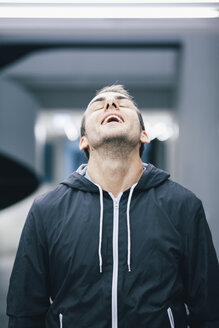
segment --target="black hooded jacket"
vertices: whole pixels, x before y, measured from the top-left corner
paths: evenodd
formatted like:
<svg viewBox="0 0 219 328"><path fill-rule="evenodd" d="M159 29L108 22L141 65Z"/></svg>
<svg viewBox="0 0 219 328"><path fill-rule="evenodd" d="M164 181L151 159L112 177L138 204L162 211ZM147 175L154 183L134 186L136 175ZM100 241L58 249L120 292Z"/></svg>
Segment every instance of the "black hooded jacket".
<svg viewBox="0 0 219 328"><path fill-rule="evenodd" d="M219 268L209 229L201 202L193 193L169 179L169 174L148 164L138 183L115 198L83 176L85 169L75 172L55 189L37 198L30 209L21 237L10 281L7 303L7 313L10 317L9 328L152 328L187 328L215 328L219 328Z"/></svg>

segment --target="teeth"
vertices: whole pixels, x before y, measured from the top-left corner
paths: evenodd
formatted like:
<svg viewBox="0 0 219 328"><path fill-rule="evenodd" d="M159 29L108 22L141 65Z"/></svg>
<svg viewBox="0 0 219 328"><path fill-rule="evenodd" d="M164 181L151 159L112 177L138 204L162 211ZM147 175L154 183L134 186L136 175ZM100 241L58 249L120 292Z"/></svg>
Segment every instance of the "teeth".
<svg viewBox="0 0 219 328"><path fill-rule="evenodd" d="M112 118L116 118L116 120L118 120L121 124L123 122L121 118L119 116L115 115L111 114L113 115L111 115L106 118L104 123L106 123Z"/></svg>

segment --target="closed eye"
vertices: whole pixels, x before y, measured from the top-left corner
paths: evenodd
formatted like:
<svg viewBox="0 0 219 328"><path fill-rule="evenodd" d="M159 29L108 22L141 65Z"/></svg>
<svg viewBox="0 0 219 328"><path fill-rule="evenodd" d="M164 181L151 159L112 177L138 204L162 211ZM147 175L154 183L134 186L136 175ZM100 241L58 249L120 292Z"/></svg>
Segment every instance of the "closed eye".
<svg viewBox="0 0 219 328"><path fill-rule="evenodd" d="M103 107L96 108L95 111L98 110L105 108L102 106Z"/></svg>

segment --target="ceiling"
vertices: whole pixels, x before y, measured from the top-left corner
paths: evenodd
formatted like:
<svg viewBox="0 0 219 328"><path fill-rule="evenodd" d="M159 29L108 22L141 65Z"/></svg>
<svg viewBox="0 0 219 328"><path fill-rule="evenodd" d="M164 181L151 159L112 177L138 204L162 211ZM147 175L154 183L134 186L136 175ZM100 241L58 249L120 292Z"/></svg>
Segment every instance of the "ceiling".
<svg viewBox="0 0 219 328"><path fill-rule="evenodd" d="M174 106L178 84L178 78L180 73L182 50L184 46L184 40L187 36L198 35L207 37L213 34L219 34L219 18L181 19L146 19L124 18L92 19L34 18L0 18L0 77L10 79L23 85L34 93L40 101L42 105L52 109L55 104L78 105L80 90L87 89L87 98L89 98L92 90L99 89L102 85L111 84L117 82L127 85L138 97L140 104L151 108L163 106L170 108ZM158 6L160 2L167 7L173 3L180 8L187 6L208 7L219 9L219 1L168 1L151 1L141 0L134 3L142 3L146 11L154 3ZM60 3L73 3L80 2L72 0L58 1L40 0L30 1L26 0L25 3L32 3L37 2L41 5ZM120 6L134 1L111 1L111 5ZM0 0L0 9L6 2ZM94 2L82 0L83 4ZM8 1L6 3L14 2L18 3L22 1Z"/></svg>
<svg viewBox="0 0 219 328"><path fill-rule="evenodd" d="M98 39L103 41L118 40L129 40L133 37L136 41L146 37L151 38L165 36L166 34L177 35L188 33L219 33L219 1L201 1L195 0L187 1L171 0L167 1L161 0L139 0L135 1L129 0L126 1L122 0L119 1L111 0L106 1L78 0L24 0L0 0L0 39L1 43L7 42L61 42L94 41ZM172 8L179 13L181 13L188 9L188 13L192 15L197 13L200 8L204 13L209 10L214 10L218 13L216 18L192 18L180 19L174 18L168 19L157 18L153 19L139 18L135 11L139 9L139 13L147 14L153 8L159 16L163 9L170 13ZM63 12L68 14L68 11L77 12L76 18L59 18L40 18L42 14L49 12L45 16L57 17ZM26 9L28 12L25 18L17 18L16 13L21 12L22 15ZM3 18L4 9L9 6L7 15ZM38 11L38 18L31 18ZM125 13L129 8L129 14ZM89 18L91 17L100 17L98 18Z"/></svg>

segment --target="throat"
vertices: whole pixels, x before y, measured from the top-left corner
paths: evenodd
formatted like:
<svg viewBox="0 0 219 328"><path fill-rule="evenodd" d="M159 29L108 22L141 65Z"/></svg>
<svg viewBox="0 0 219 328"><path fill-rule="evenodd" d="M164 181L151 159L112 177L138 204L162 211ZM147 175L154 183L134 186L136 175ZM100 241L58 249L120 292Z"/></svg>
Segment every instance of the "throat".
<svg viewBox="0 0 219 328"><path fill-rule="evenodd" d="M118 160L118 158L112 161L111 159L107 158L99 160L93 160L89 159L88 166L88 173L92 180L99 185L100 185L103 190L110 192L116 197L117 197L119 193L124 191L128 189L135 183L139 180L143 172L142 163L139 155L136 159L132 156L125 161Z"/></svg>

